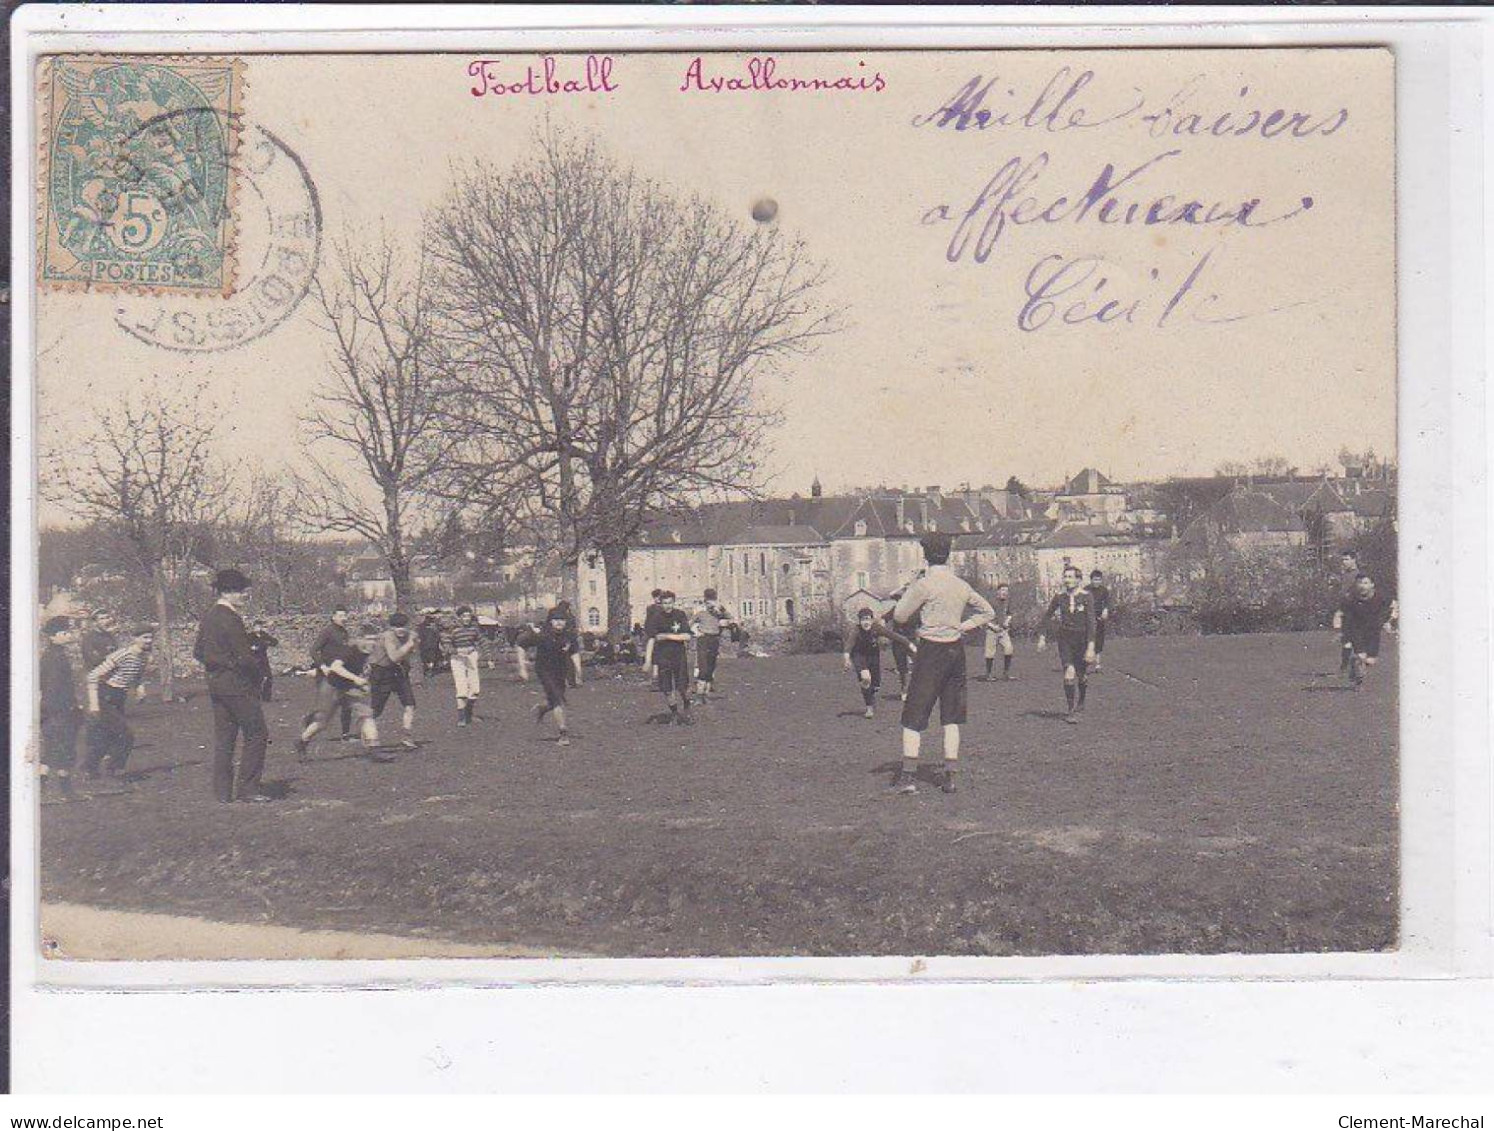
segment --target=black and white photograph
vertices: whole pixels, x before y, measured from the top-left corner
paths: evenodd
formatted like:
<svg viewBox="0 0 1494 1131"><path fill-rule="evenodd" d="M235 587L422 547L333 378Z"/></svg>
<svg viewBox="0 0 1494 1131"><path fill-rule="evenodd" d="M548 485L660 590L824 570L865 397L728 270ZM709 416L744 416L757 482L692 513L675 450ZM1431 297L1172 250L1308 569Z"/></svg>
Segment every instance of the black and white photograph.
<svg viewBox="0 0 1494 1131"><path fill-rule="evenodd" d="M41 952L50 963L171 959L933 957L1389 953L1401 943L1394 55L1362 49L47 55L37 71L35 734Z"/></svg>

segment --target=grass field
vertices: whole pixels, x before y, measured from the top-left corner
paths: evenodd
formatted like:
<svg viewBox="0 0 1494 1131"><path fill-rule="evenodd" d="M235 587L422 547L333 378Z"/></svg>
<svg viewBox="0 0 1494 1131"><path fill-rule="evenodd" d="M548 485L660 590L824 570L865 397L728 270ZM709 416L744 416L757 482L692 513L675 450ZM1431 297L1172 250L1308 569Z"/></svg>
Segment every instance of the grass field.
<svg viewBox="0 0 1494 1131"><path fill-rule="evenodd" d="M449 678L422 694L418 730L428 745L385 766L366 761L354 745L324 744L304 767L290 753L295 724L312 695L309 680L278 681L268 777L285 795L273 806L218 805L210 798L210 707L201 691L185 704L131 704L138 740L128 793L42 807L43 899L229 921L369 932L607 955L1050 954L1371 950L1395 946L1397 934L1396 666L1393 644L1362 692L1340 691L1334 638L1318 634L1115 639L1080 727L1065 726L1053 652L1019 651L1015 683L972 683L960 794L891 795L884 789L898 752L898 702L885 699L869 722L837 655L722 661L722 698L700 709L693 729L649 725L661 702L635 675L597 674L572 697L573 746L562 748L528 716L539 689L486 671L480 721L470 732L456 729ZM939 759L937 727L925 742L925 762Z"/></svg>

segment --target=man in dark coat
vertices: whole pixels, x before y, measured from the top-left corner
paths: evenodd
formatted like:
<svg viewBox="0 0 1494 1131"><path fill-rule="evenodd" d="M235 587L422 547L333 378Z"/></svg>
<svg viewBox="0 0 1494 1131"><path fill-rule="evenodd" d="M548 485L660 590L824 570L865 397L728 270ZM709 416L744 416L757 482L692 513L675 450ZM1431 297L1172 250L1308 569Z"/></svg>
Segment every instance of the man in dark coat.
<svg viewBox="0 0 1494 1131"><path fill-rule="evenodd" d="M240 611L247 601L250 580L236 568L218 571L213 584L219 600L202 616L193 654L206 667L208 687L213 709L215 737L213 773L214 791L218 801L264 802L272 799L260 789L268 737L261 696L262 688L259 662ZM235 785L234 762L235 744L242 732L243 746Z"/></svg>

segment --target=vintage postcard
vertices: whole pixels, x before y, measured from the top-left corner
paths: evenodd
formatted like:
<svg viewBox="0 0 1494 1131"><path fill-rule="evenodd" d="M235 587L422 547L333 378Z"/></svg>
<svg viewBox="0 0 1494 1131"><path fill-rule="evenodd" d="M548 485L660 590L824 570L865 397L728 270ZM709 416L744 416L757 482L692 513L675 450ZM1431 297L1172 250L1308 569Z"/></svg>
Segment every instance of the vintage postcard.
<svg viewBox="0 0 1494 1131"><path fill-rule="evenodd" d="M50 54L36 68L35 380L38 596L34 618L42 953L52 959L1254 955L1395 951L1399 943L1395 57L1370 48L388 54Z"/></svg>

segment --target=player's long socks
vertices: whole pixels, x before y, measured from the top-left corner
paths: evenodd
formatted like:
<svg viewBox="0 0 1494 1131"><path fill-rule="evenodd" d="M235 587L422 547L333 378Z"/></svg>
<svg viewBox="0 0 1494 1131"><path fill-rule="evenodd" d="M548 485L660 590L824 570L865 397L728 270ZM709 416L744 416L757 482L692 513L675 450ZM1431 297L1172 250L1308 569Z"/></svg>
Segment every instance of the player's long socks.
<svg viewBox="0 0 1494 1131"><path fill-rule="evenodd" d="M1075 706L1076 692L1075 684L1072 681L1064 680L1064 693L1069 710L1072 712Z"/></svg>
<svg viewBox="0 0 1494 1131"><path fill-rule="evenodd" d="M1005 655L1003 658L1003 671L1005 676L1009 677L1013 661L1013 656L1009 655Z"/></svg>
<svg viewBox="0 0 1494 1131"><path fill-rule="evenodd" d="M994 658L985 658L985 674L988 680L993 675L994 663Z"/></svg>
<svg viewBox="0 0 1494 1131"><path fill-rule="evenodd" d="M1077 709L1081 710L1084 708L1087 689L1087 681L1080 679L1077 683Z"/></svg>
<svg viewBox="0 0 1494 1131"><path fill-rule="evenodd" d="M916 774L919 762L921 745L921 733L905 727L902 732L902 747L901 778L911 781Z"/></svg>
<svg viewBox="0 0 1494 1131"><path fill-rule="evenodd" d="M873 686L862 687L861 692L863 697L864 705L868 707L874 706L876 690Z"/></svg>
<svg viewBox="0 0 1494 1131"><path fill-rule="evenodd" d="M956 724L946 724L943 729L944 733L944 773L951 779L957 771L961 740L960 727Z"/></svg>

